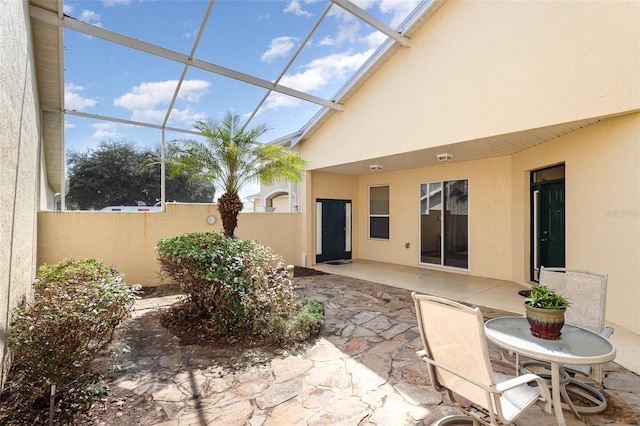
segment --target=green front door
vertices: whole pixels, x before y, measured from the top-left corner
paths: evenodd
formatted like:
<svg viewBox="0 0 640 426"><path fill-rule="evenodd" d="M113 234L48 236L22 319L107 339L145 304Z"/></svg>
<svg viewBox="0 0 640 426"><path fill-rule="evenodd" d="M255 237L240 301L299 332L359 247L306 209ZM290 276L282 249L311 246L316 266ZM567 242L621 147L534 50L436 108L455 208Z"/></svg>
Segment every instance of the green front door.
<svg viewBox="0 0 640 426"><path fill-rule="evenodd" d="M541 224L540 228L541 232L539 236L540 240L540 264L549 267L565 267L565 241L564 182L557 182L555 183L545 184L541 185Z"/></svg>
<svg viewBox="0 0 640 426"><path fill-rule="evenodd" d="M319 263L334 260L351 259L351 200L318 199L316 203L317 208L316 223L317 221L316 236L316 262Z"/></svg>
<svg viewBox="0 0 640 426"><path fill-rule="evenodd" d="M532 246L531 279L537 281L540 266L551 267L565 267L565 196L564 165L554 167L552 175L547 171L546 175L540 171L534 172L531 186L532 214ZM546 176L553 179L535 179L536 174L540 176Z"/></svg>

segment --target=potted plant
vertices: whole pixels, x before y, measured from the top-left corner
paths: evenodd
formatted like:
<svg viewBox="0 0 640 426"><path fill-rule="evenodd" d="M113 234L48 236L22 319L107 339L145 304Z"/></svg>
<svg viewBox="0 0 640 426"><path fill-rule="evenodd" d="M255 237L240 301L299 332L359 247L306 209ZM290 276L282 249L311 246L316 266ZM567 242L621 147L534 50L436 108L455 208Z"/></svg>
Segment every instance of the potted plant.
<svg viewBox="0 0 640 426"><path fill-rule="evenodd" d="M567 308L570 304L569 300L557 293L550 287L543 285L536 285L531 288L529 297L525 299L525 305L526 315L531 331L534 336L546 339L554 340L559 338L564 324L564 314Z"/></svg>

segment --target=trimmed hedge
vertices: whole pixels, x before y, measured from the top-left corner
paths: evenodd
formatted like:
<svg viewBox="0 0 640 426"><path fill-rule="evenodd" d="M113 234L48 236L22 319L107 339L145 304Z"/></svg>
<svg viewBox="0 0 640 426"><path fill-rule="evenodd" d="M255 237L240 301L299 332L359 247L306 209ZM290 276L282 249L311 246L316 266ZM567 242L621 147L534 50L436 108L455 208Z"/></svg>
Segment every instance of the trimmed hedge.
<svg viewBox="0 0 640 426"><path fill-rule="evenodd" d="M271 343L284 345L308 339L319 331L324 311L322 303L295 295L292 284L281 257L273 253L271 249L251 240L243 240L214 233L190 233L177 237L160 240L157 248L162 270L175 282L179 284L187 297L177 309L173 316L182 318L185 323L196 323L202 329L214 335L241 338L252 336L261 336Z"/></svg>
<svg viewBox="0 0 640 426"><path fill-rule="evenodd" d="M4 406L10 408L0 413L0 422L23 422L27 424L41 423L48 410L51 384L56 384L56 410L63 417L90 406L93 399L100 391L95 385L103 372L93 370L92 362L107 352L107 348L116 336L116 329L129 315L140 286L127 286L122 277L116 270L95 259L75 260L69 259L54 265L44 265L39 268L34 285L34 300L30 303L23 303L14 310L8 337L8 342L14 356L5 393Z"/></svg>

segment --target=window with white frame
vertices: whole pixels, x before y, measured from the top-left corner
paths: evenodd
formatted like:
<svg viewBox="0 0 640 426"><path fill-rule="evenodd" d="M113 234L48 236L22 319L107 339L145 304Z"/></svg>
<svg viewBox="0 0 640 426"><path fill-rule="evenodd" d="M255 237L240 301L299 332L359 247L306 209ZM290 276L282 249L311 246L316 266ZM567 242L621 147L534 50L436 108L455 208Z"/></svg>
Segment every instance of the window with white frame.
<svg viewBox="0 0 640 426"><path fill-rule="evenodd" d="M374 239L389 239L389 186L371 186L369 189L369 238Z"/></svg>

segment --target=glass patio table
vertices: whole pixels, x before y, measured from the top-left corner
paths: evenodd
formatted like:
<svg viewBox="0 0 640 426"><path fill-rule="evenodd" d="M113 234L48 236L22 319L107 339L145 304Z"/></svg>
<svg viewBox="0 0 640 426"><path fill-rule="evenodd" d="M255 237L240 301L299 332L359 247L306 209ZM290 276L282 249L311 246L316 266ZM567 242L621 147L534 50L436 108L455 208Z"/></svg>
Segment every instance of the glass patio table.
<svg viewBox="0 0 640 426"><path fill-rule="evenodd" d="M489 320L485 323L485 334L488 339L501 347L537 360L549 362L551 367L551 381L552 401L558 424L563 426L566 424L562 410L561 389L564 385L560 379L560 367L565 364L582 365L599 364L613 360L616 355L616 350L612 343L604 337L583 328L567 324L563 325L561 337L556 340L541 339L532 335L526 317L500 317ZM574 414L580 418L580 414L572 407Z"/></svg>

